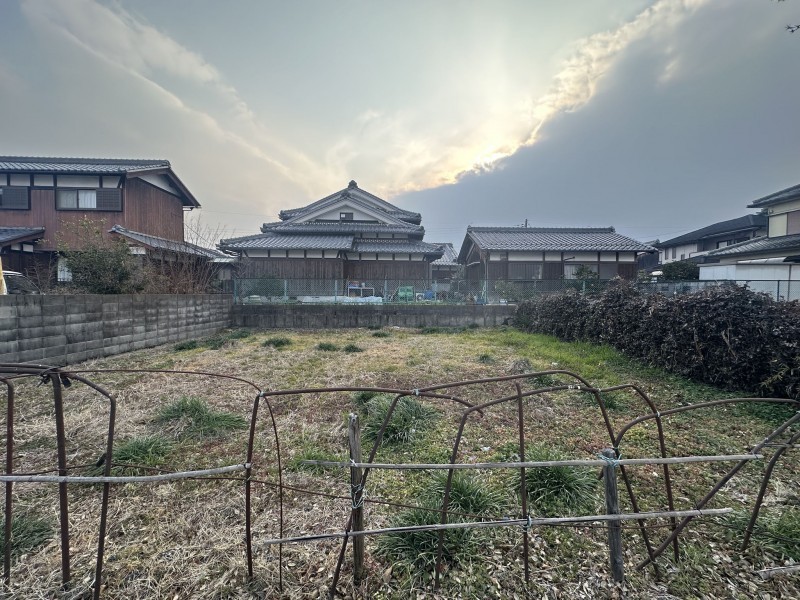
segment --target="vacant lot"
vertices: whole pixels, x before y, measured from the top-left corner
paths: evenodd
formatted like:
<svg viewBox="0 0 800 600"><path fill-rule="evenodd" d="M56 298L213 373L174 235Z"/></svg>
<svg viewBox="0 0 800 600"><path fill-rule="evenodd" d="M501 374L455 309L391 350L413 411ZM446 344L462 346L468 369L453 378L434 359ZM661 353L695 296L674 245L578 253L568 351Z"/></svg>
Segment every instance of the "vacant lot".
<svg viewBox="0 0 800 600"><path fill-rule="evenodd" d="M800 463L795 449L778 464L751 547L743 553L739 550L748 510L752 508L767 461L750 463L708 507L734 507L732 516L695 520L681 537L680 563L668 551L658 561L660 572L634 569L646 555L639 530L627 525L623 531L627 584L615 588L608 574L605 529L598 527L551 527L531 530L531 582L525 585L520 527L448 534L448 564L439 593L432 590L431 536L367 538L367 578L355 588L348 555L338 589L347 597L380 598L541 598L800 597L797 575L762 580L757 570L793 564L800 556L800 512L796 487ZM75 369L152 369L214 372L248 379L264 390L331 387L383 387L414 389L440 383L559 368L575 371L599 388L636 382L662 410L734 395L633 364L609 348L567 343L511 330L362 330L230 333L216 337L79 365ZM275 443L266 411L261 411L254 460L254 580L248 582L244 551L244 495L241 481L216 479L112 487L103 592L104 598L290 598L325 597L341 544L338 539L283 546L283 592L278 587L278 547L263 542L279 537ZM234 380L187 374L106 372L84 374L115 393L119 402L113 463L139 466L115 467L115 474L204 468L244 462L249 417L256 389ZM303 465L303 459L345 460L347 453L346 415L357 412L365 429L364 453L372 446L368 436L386 401L380 396L341 392L285 395L271 400L282 449L284 483L295 488L286 493L284 537L343 530L351 501L306 493L301 490L348 496L349 470ZM17 548L12 567L12 598L50 598L59 596L60 572L57 487L38 483L14 486ZM526 400L528 459L555 455L591 459L610 442L593 397L579 391L551 392ZM668 454L676 456L744 453L792 413L779 409L738 405L681 414L665 419ZM451 402L420 400L377 456L377 462L447 462L463 408ZM365 522L367 529L429 522L430 511L386 505L383 501L427 508L441 497L442 478L431 472L374 471L366 486ZM17 386L15 471L40 472L56 465L52 399L48 388L31 381ZM65 391L67 448L72 474L99 474L108 417L106 402L87 387L76 383ZM73 582L63 597L84 597L92 582L101 486L69 487ZM516 403L489 410L466 427L458 462L514 461L517 452ZM494 519L521 515L516 473L481 470L459 480L462 512ZM597 470L564 472L562 481L529 491L534 515L603 513ZM731 464L677 465L673 470L676 509L691 509ZM643 510L666 510L662 471L656 467L631 468L632 480ZM650 421L631 430L621 448L623 459L658 455L655 427ZM604 397L615 428L648 411L635 395L625 390ZM458 394L472 404L515 393L511 383L464 387ZM658 543L667 533L664 521L651 521L649 535ZM545 377L526 386L550 386L568 379ZM574 482L576 487L548 496L549 486Z"/></svg>

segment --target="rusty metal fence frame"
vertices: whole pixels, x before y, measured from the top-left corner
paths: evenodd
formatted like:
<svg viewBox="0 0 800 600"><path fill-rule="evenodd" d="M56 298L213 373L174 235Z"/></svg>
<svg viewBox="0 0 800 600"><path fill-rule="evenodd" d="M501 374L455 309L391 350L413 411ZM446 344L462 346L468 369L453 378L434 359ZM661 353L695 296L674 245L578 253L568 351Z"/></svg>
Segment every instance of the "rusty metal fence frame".
<svg viewBox="0 0 800 600"><path fill-rule="evenodd" d="M472 416L504 404L516 403L520 461L494 467L520 469L521 489L525 487L525 456L525 399L552 392L573 391L591 396L599 409L625 489L647 553L647 558L638 565L640 569L650 565L658 572L657 558L671 545L677 562L679 535L729 481L766 447L778 446L765 470L741 548L748 546L772 474L781 456L800 441L800 432L790 433L784 442L776 444L776 440L800 420L800 411L779 426L745 455L700 458L735 459L736 463L690 511L676 511L663 420L667 416L718 406L749 402L788 404L800 410L800 400L772 398L731 398L706 402L660 411L650 397L637 385L629 384L597 389L575 372L558 369L505 376L460 381L413 389L349 386L266 391L246 378L212 372L147 369L73 369L33 364L0 364L0 383L6 387L6 472L0 479L5 482L5 505L3 582L10 584L11 560L12 489L15 482L53 483L59 486L59 523L62 581L66 585L71 581L68 484L103 484L94 577L92 585L94 599L100 596L111 484L127 482L151 483L166 480L212 478L241 481L244 486L245 549L248 577L253 578L252 502L252 483L276 485L278 494L279 537L266 543L279 545L278 586L283 588L283 544L291 542L306 542L333 537L343 538L330 591L332 596L338 586L349 538L387 530L352 532L354 510L366 502L373 502L363 493L371 469L386 467L373 462L399 400L413 396L437 402L451 402L464 407L448 464L436 466L449 470L440 515L440 526L417 527L413 530L438 530L435 582L438 587L443 564L444 531L449 528L468 527L470 523L448 523L451 485L464 429ZM247 448L242 462L215 469L176 472L134 477L111 476L111 468L118 465L112 461L117 404L113 394L86 376L103 373L137 373L208 377L237 382L250 387L254 393L247 433ZM322 494L317 491L284 485L281 442L274 410L284 396L369 391L394 396L366 461L358 465L345 463L339 466L363 467L360 484L352 487L347 495L333 497L351 500L352 507L341 534L302 536L298 538L284 538L284 492L288 489L305 494ZM52 387L56 441L56 467L32 474L14 474L14 444L15 380L35 378ZM64 390L75 382L86 385L109 403L109 418L105 446L106 458L102 477L77 477L67 475L72 466L67 464L64 419ZM635 426L651 420L655 422L664 486L670 518L670 533L655 548L644 522L647 514L642 512L620 452L626 434ZM254 446L261 402L266 406L275 447L277 482L252 479ZM628 389L640 399L647 412L632 420L616 432L609 416L603 395ZM460 388L499 383L513 384L514 393L477 404L471 403L455 392ZM558 376L575 382L523 390L522 383L537 383L537 378ZM513 519L495 526L517 526L522 522L532 523L526 502L526 493L521 493L522 521ZM525 581L529 581L528 527L523 527L523 554ZM397 468L422 468L426 465L396 465ZM216 476L243 471L243 477ZM383 501L390 505L405 505ZM42 474L56 472L56 476Z"/></svg>

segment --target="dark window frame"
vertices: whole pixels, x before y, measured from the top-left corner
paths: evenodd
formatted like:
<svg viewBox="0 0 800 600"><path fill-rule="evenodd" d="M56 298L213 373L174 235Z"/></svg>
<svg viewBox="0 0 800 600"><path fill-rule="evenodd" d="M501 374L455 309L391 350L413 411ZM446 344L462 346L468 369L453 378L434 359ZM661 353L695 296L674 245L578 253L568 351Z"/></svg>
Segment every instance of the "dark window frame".
<svg viewBox="0 0 800 600"><path fill-rule="evenodd" d="M31 203L30 188L26 186L16 186L4 185L0 186L0 190L7 189L11 189L18 190L22 189L26 190L26 197L27 201L25 207L11 206L5 206L2 200L3 195L0 191L0 210L31 210Z"/></svg>
<svg viewBox="0 0 800 600"><path fill-rule="evenodd" d="M54 196L55 208L56 211L74 212L123 212L123 200L122 191L120 187L110 188L82 188L56 187ZM95 192L95 207L65 207L59 206L59 192L63 191L73 191L77 194L82 191L90 191ZM118 208L97 207L99 193L104 191L114 191L118 193Z"/></svg>

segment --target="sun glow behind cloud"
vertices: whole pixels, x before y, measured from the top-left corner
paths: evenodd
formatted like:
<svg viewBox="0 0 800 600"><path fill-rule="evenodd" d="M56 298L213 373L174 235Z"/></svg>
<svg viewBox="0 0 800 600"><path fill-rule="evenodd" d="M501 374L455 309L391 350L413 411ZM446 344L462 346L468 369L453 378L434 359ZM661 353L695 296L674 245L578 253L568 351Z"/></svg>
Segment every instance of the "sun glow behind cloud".
<svg viewBox="0 0 800 600"><path fill-rule="evenodd" d="M201 200L208 211L276 214L282 208L315 199L343 186L351 178L384 197L453 183L466 174L491 171L501 167L504 159L537 141L543 125L561 113L577 110L590 101L624 49L646 36L662 35L686 17L700 1L661 0L618 27L572 43L572 51L549 81L530 74L537 70L537 57L528 58L528 79L506 64L510 61L501 34L478 29L470 53L442 69L439 85L420 89L416 100L397 106L385 99L364 101L356 88L348 97L354 113L312 144L302 144L293 133L293 122L255 107L255 99L240 91L221 67L205 59L199 49L188 47L118 4L105 5L93 0L22 0L22 13L43 40L55 35L66 45L90 57L71 67L92 71L92 62L119 73L118 82L127 77L131 98L136 98L140 114L119 124L120 131L149 126L149 131L128 132L128 138L150 139L158 151L178 164L186 179L202 188ZM99 88L91 109L113 122L113 95L105 99ZM214 179L222 166L233 175L225 184ZM51 48L53 64L62 60L61 48L54 42ZM674 77L681 64L675 62L663 78ZM398 87L414 86L415 81L396 81ZM312 126L318 115L307 115Z"/></svg>

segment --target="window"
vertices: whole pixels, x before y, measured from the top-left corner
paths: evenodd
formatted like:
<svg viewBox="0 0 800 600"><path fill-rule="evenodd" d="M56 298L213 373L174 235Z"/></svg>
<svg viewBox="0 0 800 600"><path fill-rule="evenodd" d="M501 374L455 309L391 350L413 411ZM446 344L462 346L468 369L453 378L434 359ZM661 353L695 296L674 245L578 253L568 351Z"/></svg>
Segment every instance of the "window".
<svg viewBox="0 0 800 600"><path fill-rule="evenodd" d="M28 187L0 187L0 209L5 210L30 210Z"/></svg>
<svg viewBox="0 0 800 600"><path fill-rule="evenodd" d="M574 263L570 262L564 264L564 279L577 279L579 274L586 279L590 273L595 274L597 273L597 264L592 264Z"/></svg>
<svg viewBox="0 0 800 600"><path fill-rule="evenodd" d="M508 278L514 280L527 280L542 279L542 264L536 264L526 263L522 262L520 263L508 262Z"/></svg>
<svg viewBox="0 0 800 600"><path fill-rule="evenodd" d="M674 246L671 250L671 258L674 259L676 258L676 254L677 248L675 247Z"/></svg>
<svg viewBox="0 0 800 600"><path fill-rule="evenodd" d="M121 190L113 188L111 189L58 189L56 193L56 208L59 210L87 210L110 211L121 211Z"/></svg>
<svg viewBox="0 0 800 600"><path fill-rule="evenodd" d="M72 274L63 257L59 257L57 265L57 280L60 282L72 282Z"/></svg>
<svg viewBox="0 0 800 600"><path fill-rule="evenodd" d="M683 252L680 256L680 260L685 260L685 255Z"/></svg>
<svg viewBox="0 0 800 600"><path fill-rule="evenodd" d="M353 213L351 212L340 212L340 220L345 221L352 221L354 217Z"/></svg>

